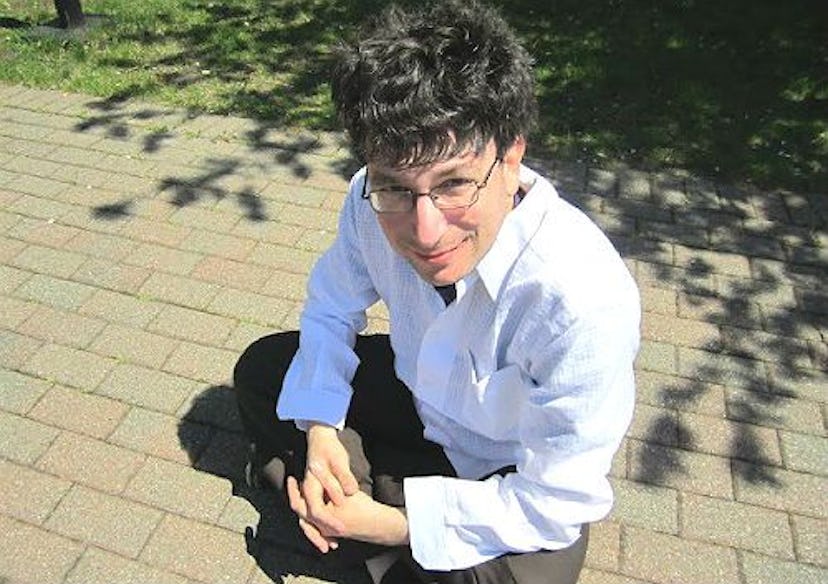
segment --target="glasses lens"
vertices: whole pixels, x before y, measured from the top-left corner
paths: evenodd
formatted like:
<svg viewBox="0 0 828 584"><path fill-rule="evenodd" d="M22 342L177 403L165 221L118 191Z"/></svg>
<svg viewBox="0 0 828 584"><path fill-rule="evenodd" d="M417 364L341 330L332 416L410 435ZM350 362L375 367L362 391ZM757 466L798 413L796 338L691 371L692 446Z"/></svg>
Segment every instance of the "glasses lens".
<svg viewBox="0 0 828 584"><path fill-rule="evenodd" d="M432 192L432 199L436 207L443 209L449 209L468 206L472 203L478 189L476 184L472 181L464 181L446 185L442 185L436 188Z"/></svg>
<svg viewBox="0 0 828 584"><path fill-rule="evenodd" d="M405 212L411 209L412 198L410 194L391 191L372 191L369 195L373 209L381 213L388 213Z"/></svg>

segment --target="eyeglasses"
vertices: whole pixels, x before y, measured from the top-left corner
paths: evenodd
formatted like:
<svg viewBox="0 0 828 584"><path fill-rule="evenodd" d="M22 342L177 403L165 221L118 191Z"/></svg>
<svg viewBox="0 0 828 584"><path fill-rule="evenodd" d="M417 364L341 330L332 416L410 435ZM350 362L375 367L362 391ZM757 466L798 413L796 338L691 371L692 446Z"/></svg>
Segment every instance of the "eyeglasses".
<svg viewBox="0 0 828 584"><path fill-rule="evenodd" d="M495 166L503 160L497 156L483 179L480 183L472 179L457 178L449 179L440 184L429 191L418 193L403 187L391 187L374 190L366 190L367 177L363 184L362 199L368 199L374 211L381 214L392 213L404 213L415 209L417 198L425 196L429 197L435 207L441 210L457 209L470 207L478 201L481 190L486 187Z"/></svg>

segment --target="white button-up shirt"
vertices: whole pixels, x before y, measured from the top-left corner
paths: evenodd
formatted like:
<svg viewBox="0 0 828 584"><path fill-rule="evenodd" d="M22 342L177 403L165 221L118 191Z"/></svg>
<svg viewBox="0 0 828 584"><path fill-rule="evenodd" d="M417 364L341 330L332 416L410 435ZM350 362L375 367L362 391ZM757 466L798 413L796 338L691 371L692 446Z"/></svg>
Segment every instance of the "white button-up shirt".
<svg viewBox="0 0 828 584"><path fill-rule="evenodd" d="M314 267L308 284L308 299L301 318L300 348L289 369L277 408L280 419L313 420L343 427L352 390L350 384L359 361L352 350L357 332L366 328L366 309L381 298L388 307L396 374L411 390L428 439L441 444L460 477L412 477L403 481L413 556L424 568L439 570L463 569L503 554L567 547L579 538L581 524L603 518L613 504L607 476L613 456L631 420L634 401L633 361L638 349L640 310L637 288L624 263L603 233L582 213L559 197L550 182L523 166L520 181L531 186L520 204L507 215L495 242L472 272L457 283L457 300L446 308L438 292L391 249L369 204L360 198L365 169L353 177L335 242ZM510 464L517 467L516 473L477 480Z"/></svg>

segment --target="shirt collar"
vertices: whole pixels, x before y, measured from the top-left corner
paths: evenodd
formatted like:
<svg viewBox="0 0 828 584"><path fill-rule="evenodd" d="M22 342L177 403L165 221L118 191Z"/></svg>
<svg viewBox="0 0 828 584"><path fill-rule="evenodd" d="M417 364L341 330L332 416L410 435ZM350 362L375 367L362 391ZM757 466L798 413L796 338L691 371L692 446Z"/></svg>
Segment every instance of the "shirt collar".
<svg viewBox="0 0 828 584"><path fill-rule="evenodd" d="M550 182L525 166L520 166L520 183L530 185L520 204L507 214L492 246L469 275L465 279L466 287L470 286L475 278L479 277L492 300L496 299L502 284L513 264L539 228L553 200L558 198L558 194Z"/></svg>

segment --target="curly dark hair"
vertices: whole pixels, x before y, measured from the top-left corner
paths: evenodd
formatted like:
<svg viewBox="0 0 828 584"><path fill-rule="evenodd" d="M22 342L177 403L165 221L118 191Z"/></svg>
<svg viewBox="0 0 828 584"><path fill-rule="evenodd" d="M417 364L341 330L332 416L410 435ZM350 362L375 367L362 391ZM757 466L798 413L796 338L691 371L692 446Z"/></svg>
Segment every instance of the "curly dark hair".
<svg viewBox="0 0 828 584"><path fill-rule="evenodd" d="M436 3L428 9L405 10L393 5L372 22L357 42L341 45L336 49L332 80L332 95L338 116L348 132L357 155L366 160L379 161L397 166L421 165L453 156L471 147L479 151L493 138L500 155L519 137L526 137L536 122L537 111L531 58L502 17L496 11L473 0L462 2L451 0Z"/></svg>

